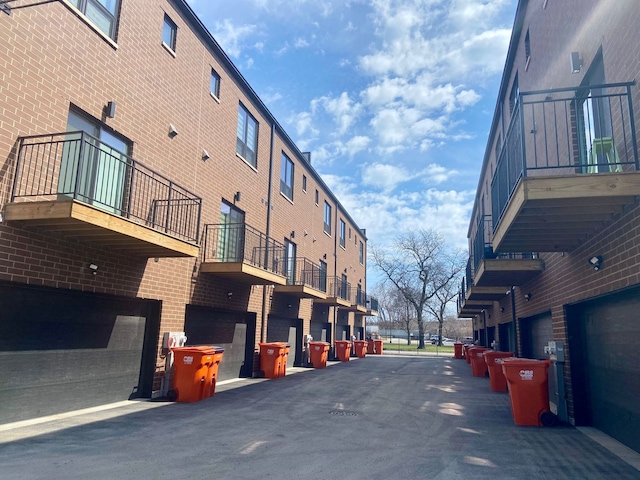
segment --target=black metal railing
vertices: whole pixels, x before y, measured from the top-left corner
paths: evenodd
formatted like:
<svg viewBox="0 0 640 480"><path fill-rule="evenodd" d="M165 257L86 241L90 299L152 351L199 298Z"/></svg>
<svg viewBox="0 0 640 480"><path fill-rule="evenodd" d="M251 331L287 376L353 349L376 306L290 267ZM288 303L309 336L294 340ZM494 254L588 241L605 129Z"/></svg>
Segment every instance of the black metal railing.
<svg viewBox="0 0 640 480"><path fill-rule="evenodd" d="M369 295L366 295L366 305L369 311L378 311L379 307L379 303L377 298L373 296Z"/></svg>
<svg viewBox="0 0 640 480"><path fill-rule="evenodd" d="M303 285L325 293L327 288L326 274L326 270L322 269L307 258L296 258L293 267L288 273L287 278L287 285Z"/></svg>
<svg viewBox="0 0 640 480"><path fill-rule="evenodd" d="M363 291L361 287L356 286L356 287L351 288L350 295L350 299L353 305L355 305L366 308L367 304L366 300L367 300L365 292Z"/></svg>
<svg viewBox="0 0 640 480"><path fill-rule="evenodd" d="M75 199L175 237L191 242L197 242L199 229L202 202L200 198L169 179L85 132L67 132L42 135L21 137L11 198L11 202L24 201Z"/></svg>
<svg viewBox="0 0 640 480"><path fill-rule="evenodd" d="M327 278L327 291L328 296L333 297L339 298L347 301L351 301L351 297L350 293L351 287L350 283L344 280L340 277L332 276Z"/></svg>
<svg viewBox="0 0 640 480"><path fill-rule="evenodd" d="M244 223L232 223L228 224L205 224L204 255L203 262L238 263L247 263L254 266L286 277L284 256L285 248L283 244L268 237L258 230Z"/></svg>
<svg viewBox="0 0 640 480"><path fill-rule="evenodd" d="M457 312L460 313L465 302L466 298L466 287L465 278L462 278L460 287L458 292L457 301Z"/></svg>
<svg viewBox="0 0 640 480"><path fill-rule="evenodd" d="M631 90L633 82L525 92L519 94L498 160L491 187L493 228L496 227L520 179L529 176L542 176L607 173L639 170L634 114L632 103Z"/></svg>
<svg viewBox="0 0 640 480"><path fill-rule="evenodd" d="M471 246L472 256L472 269L471 262L468 266L467 275L471 277L468 284L473 285L473 275L478 271L481 261L489 259L507 259L511 260L520 259L538 259L540 255L536 252L516 252L498 253L494 252L492 247L493 237L492 218L488 215L484 215L478 219L476 230Z"/></svg>

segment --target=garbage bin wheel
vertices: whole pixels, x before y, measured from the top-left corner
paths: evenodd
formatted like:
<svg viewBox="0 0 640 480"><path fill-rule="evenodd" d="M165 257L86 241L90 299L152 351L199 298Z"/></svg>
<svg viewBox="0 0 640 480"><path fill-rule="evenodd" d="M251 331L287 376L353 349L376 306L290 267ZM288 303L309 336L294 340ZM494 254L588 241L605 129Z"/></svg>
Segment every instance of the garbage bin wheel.
<svg viewBox="0 0 640 480"><path fill-rule="evenodd" d="M546 427L550 427L555 426L558 422L558 417L550 411L545 411L540 414L539 418L542 425Z"/></svg>
<svg viewBox="0 0 640 480"><path fill-rule="evenodd" d="M173 402L177 400L178 396L178 394L177 390L173 389L170 389L167 393L167 398L168 400Z"/></svg>

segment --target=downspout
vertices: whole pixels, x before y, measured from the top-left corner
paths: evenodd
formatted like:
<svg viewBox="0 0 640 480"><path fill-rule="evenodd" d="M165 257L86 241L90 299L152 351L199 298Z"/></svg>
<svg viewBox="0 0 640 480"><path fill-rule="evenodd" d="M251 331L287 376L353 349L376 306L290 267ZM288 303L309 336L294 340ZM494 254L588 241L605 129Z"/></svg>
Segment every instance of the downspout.
<svg viewBox="0 0 640 480"><path fill-rule="evenodd" d="M268 179L267 205L266 228L266 241L267 247L265 253L265 268L268 264L268 254L269 250L268 246L270 239L270 226L271 212L272 190L272 177L274 153L274 142L276 125L273 122L271 127L270 144L269 168ZM267 337L267 324L266 320L267 310L267 289L268 285L263 285L262 312L262 319L260 337L260 343L265 342Z"/></svg>
<svg viewBox="0 0 640 480"><path fill-rule="evenodd" d="M338 282L337 271L337 257L338 229L338 207L337 202L334 205L335 210L334 227L333 233L334 241L334 250L333 254L334 260L334 278L336 282ZM333 324L332 333L333 339L334 357L336 356L335 347L336 335L337 323L338 311L339 307L335 306L333 310ZM340 291L342 287L342 281L340 277Z"/></svg>
<svg viewBox="0 0 640 480"><path fill-rule="evenodd" d="M515 297L515 291L513 285L510 289L511 298L512 320L514 331L514 339L515 343L514 348L515 357L519 357L518 335L517 320L516 312Z"/></svg>

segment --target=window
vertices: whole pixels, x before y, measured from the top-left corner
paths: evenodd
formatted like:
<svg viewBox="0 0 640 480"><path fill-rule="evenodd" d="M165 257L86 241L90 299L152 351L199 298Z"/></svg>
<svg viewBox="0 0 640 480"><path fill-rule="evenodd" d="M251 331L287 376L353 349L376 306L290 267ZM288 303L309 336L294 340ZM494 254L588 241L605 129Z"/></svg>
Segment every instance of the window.
<svg viewBox="0 0 640 480"><path fill-rule="evenodd" d="M130 164L127 156L130 150L131 142L99 121L82 113L71 110L68 115L67 132L84 132L88 134L83 139L79 134L68 137L76 142L64 142L61 167L58 181L58 194L73 197L116 215L124 215L127 211L127 183ZM79 154L78 148L83 149L84 154ZM78 147L81 140L85 143Z"/></svg>
<svg viewBox="0 0 640 480"><path fill-rule="evenodd" d="M348 280L346 275L342 273L341 278L339 297L343 299L348 299Z"/></svg>
<svg viewBox="0 0 640 480"><path fill-rule="evenodd" d="M360 241L359 244L359 263L362 265L364 265L364 245L362 241Z"/></svg>
<svg viewBox="0 0 640 480"><path fill-rule="evenodd" d="M281 166L280 187L280 192L285 195L288 199L293 200L293 191L294 169L294 165L292 161L282 152Z"/></svg>
<svg viewBox="0 0 640 480"><path fill-rule="evenodd" d="M321 291L326 292L327 290L327 263L320 259L319 264L319 286Z"/></svg>
<svg viewBox="0 0 640 480"><path fill-rule="evenodd" d="M211 69L210 86L210 93L217 99L221 98L220 97L220 77L215 70Z"/></svg>
<svg viewBox="0 0 640 480"><path fill-rule="evenodd" d="M162 35L162 43L170 49L175 52L176 50L177 27L175 23L165 13Z"/></svg>
<svg viewBox="0 0 640 480"><path fill-rule="evenodd" d="M236 152L246 161L255 168L257 168L257 158L256 154L257 150L257 143L258 125L256 121L247 111L242 105L239 105L238 115Z"/></svg>
<svg viewBox="0 0 640 480"><path fill-rule="evenodd" d="M284 243L284 267L288 285L294 285L296 281L296 273L295 269L296 257L296 244L285 238Z"/></svg>
<svg viewBox="0 0 640 480"><path fill-rule="evenodd" d="M303 175L302 180L302 189L306 194L307 186L307 179L306 175Z"/></svg>
<svg viewBox="0 0 640 480"><path fill-rule="evenodd" d="M117 16L119 12L119 0L68 0L72 4L80 11L101 31L111 38L115 39Z"/></svg>
<svg viewBox="0 0 640 480"><path fill-rule="evenodd" d="M315 203L317 207L319 204L319 192L316 188L315 193Z"/></svg>
<svg viewBox="0 0 640 480"><path fill-rule="evenodd" d="M345 248L346 242L345 237L346 227L345 223L341 218L340 221L340 246L344 248Z"/></svg>
<svg viewBox="0 0 640 480"><path fill-rule="evenodd" d="M352 237L352 231L350 227L349 229L349 239L353 238Z"/></svg>
<svg viewBox="0 0 640 480"><path fill-rule="evenodd" d="M513 113L517 103L519 94L518 80L518 76L516 73L510 93L509 97L509 101L510 113Z"/></svg>
<svg viewBox="0 0 640 480"><path fill-rule="evenodd" d="M331 217L332 209L330 205L325 201L324 206L324 232L330 235L331 235Z"/></svg>
<svg viewBox="0 0 640 480"><path fill-rule="evenodd" d="M527 69L531 58L531 54L530 39L529 30L527 30L524 43L525 47L525 49L526 65L525 70Z"/></svg>

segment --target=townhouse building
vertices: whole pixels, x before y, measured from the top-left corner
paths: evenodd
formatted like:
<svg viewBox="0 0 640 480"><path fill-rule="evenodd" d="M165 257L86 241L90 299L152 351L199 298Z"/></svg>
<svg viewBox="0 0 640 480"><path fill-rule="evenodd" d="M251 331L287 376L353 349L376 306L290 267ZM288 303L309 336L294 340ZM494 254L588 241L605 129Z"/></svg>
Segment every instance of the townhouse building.
<svg viewBox="0 0 640 480"><path fill-rule="evenodd" d="M640 332L637 310L640 305L640 235L638 127L640 57L638 52L640 12L635 1L573 0L520 0L481 170L469 231L469 261L458 299L458 316L473 318L475 337L479 343L530 358L549 358L544 348L550 341L563 342L565 365L557 379L550 370L550 391L552 407L566 412L566 420L573 424L593 426L640 452L640 357L635 346Z"/></svg>
<svg viewBox="0 0 640 480"><path fill-rule="evenodd" d="M291 343L290 364L301 364L304 335L332 343L335 339L364 338L366 316L375 314L377 301L366 294L366 231L359 227L313 167L311 153L301 152L184 0L61 0L53 2L19 1L0 2L0 410L1 424L130 398L160 396L165 378L166 332L185 332L189 345L210 344L226 348L217 380L259 375L259 342L285 341Z"/></svg>

